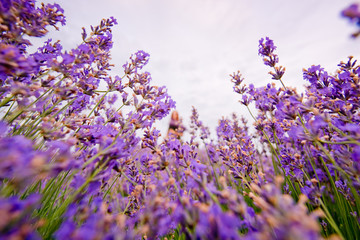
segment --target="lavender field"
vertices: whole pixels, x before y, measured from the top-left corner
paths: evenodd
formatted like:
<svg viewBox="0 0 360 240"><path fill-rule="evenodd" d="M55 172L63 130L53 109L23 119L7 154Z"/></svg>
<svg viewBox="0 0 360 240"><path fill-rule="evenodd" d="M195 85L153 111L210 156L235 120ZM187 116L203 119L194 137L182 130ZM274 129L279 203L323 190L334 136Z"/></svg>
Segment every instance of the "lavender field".
<svg viewBox="0 0 360 240"><path fill-rule="evenodd" d="M81 32L82 41L71 50L64 50L60 41L49 39L41 46L32 46L32 39L46 36L49 31L61 30L66 21L63 9L57 4L42 4L33 0L0 0L0 239L217 239L360 239L360 66L354 56L340 61L336 73L328 73L320 64L304 68L302 81L306 82L305 91L299 92L282 78L286 70L280 63L275 39L264 36L258 42L258 54L269 71L268 85L257 88L236 69L228 76L234 87L228 91L239 97L239 113L219 119L215 134L205 125L194 106L188 127L180 123L165 136L154 126L176 109L176 99L169 97L166 86L153 86L151 74L145 70L151 56L144 49L133 53L122 66L123 74L119 76L112 74L111 50L113 45L112 29L117 23L116 18L103 19L99 24ZM360 8L354 4L339 10L344 18L360 28ZM248 110L253 119L245 119L240 112ZM183 137L183 130L190 134L189 140ZM351 34L356 39L360 34L360 30ZM254 121L254 127L247 122Z"/></svg>

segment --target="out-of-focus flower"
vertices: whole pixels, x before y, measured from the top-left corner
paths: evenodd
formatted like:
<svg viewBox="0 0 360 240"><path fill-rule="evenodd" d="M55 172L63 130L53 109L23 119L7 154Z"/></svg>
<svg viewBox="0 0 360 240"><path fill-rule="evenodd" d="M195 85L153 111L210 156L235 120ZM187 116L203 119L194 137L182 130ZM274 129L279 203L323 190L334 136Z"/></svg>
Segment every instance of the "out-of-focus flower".
<svg viewBox="0 0 360 240"><path fill-rule="evenodd" d="M354 22L359 28L360 24L360 16L359 5L355 3L353 3L341 12L341 15L346 18L347 18L352 22ZM360 30L352 34L352 37L358 37L360 33Z"/></svg>
<svg viewBox="0 0 360 240"><path fill-rule="evenodd" d="M20 199L16 196L14 196L7 198L0 197L0 213L1 217L0 222L0 239L42 239L36 230L36 228L41 226L41 220L37 219L32 216L33 212L38 208L39 204L40 196L35 194L29 196L25 199Z"/></svg>

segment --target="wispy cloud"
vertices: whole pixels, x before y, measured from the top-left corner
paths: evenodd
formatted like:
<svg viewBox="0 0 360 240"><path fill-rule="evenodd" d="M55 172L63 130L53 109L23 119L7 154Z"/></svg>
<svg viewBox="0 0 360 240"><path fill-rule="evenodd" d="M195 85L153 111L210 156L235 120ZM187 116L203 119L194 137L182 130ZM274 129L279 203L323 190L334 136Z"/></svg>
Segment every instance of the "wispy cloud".
<svg viewBox="0 0 360 240"><path fill-rule="evenodd" d="M248 84L263 85L271 81L267 74L268 70L257 55L257 47L259 38L267 36L271 37L277 45L281 63L288 69L283 78L286 84L299 87L303 85L301 70L313 64L322 64L332 72L340 60L344 60L348 55L356 53L360 43L350 40L348 36L352 31L347 22L339 17L340 11L351 1L313 1L309 0L297 1L273 0L275 1L217 0L183 0L179 1L157 0L134 0L130 1L120 0L92 0L74 1L56 1L64 7L68 18L67 27L63 28L60 33L51 35L54 39L61 38L65 47L72 47L81 40L80 35L81 26L96 25L101 18L112 16L118 19L119 25L114 28L114 40L113 61L117 67L116 71L120 72L120 67L135 50L142 49L152 54L148 68L157 84L168 86L169 91L176 101L178 109L185 119L189 117L192 104L199 109L200 116L204 122L214 128L218 119L233 112L243 113L237 99L240 98L233 93L228 75L237 70L241 70ZM166 120L160 127L165 131L167 124Z"/></svg>

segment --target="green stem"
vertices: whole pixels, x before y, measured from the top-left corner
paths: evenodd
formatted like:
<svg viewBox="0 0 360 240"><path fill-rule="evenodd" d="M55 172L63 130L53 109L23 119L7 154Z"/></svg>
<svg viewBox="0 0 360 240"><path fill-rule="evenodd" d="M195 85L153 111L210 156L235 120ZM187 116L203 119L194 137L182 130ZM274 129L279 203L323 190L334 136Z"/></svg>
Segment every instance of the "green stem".
<svg viewBox="0 0 360 240"><path fill-rule="evenodd" d="M12 101L12 100L14 96L13 93L12 95L6 98L0 102L0 108L6 105L11 101Z"/></svg>
<svg viewBox="0 0 360 240"><path fill-rule="evenodd" d="M52 221L49 220L45 226L44 226L46 230L45 231L43 235L43 237L48 238L58 227L62 220L62 217L69 205L75 200L79 193L83 192L84 190L88 185L103 169L106 166L107 162L106 160L105 162L93 171L93 172L86 180L74 193L67 197L65 201L56 209L52 215Z"/></svg>
<svg viewBox="0 0 360 240"><path fill-rule="evenodd" d="M103 201L109 193L116 181L119 177L121 175L117 175L115 179L114 179L112 183L105 193L103 197Z"/></svg>
<svg viewBox="0 0 360 240"><path fill-rule="evenodd" d="M49 92L54 90L54 87L58 86L59 85L61 81L65 79L65 77L63 77L56 83L55 83L53 87L50 88L41 95L35 100L31 103L25 107L20 109L16 112L14 112L8 121L10 123L11 123L24 112L24 111L32 106L45 96L47 93L49 97L50 96ZM57 76L58 78L61 74L58 76Z"/></svg>
<svg viewBox="0 0 360 240"><path fill-rule="evenodd" d="M106 96L111 90L112 89L108 89L103 95L97 103L92 109L88 115L87 117L89 118L98 106L99 106Z"/></svg>
<svg viewBox="0 0 360 240"><path fill-rule="evenodd" d="M279 80L284 88L286 91L287 89L282 80L280 78Z"/></svg>
<svg viewBox="0 0 360 240"><path fill-rule="evenodd" d="M139 184L137 183L130 178L123 172L120 174L123 176L131 183L135 186Z"/></svg>
<svg viewBox="0 0 360 240"><path fill-rule="evenodd" d="M344 145L349 144L353 144L360 145L360 142L354 140L353 142L352 140L339 142L334 142L323 140L319 139L321 140L318 140L319 142L327 144L343 145L344 143Z"/></svg>
<svg viewBox="0 0 360 240"><path fill-rule="evenodd" d="M45 111L41 114L32 122L32 127L23 135L27 136L31 136L30 135L35 128L41 123L44 117L48 116L51 112L62 100L61 98L56 101L49 109ZM33 133L32 135L34 135Z"/></svg>
<svg viewBox="0 0 360 240"><path fill-rule="evenodd" d="M323 200L319 199L320 203L320 206L321 204L323 210L324 210L326 217L328 221L335 231L342 239L345 239L342 233L335 222L326 206L322 201Z"/></svg>
<svg viewBox="0 0 360 240"><path fill-rule="evenodd" d="M5 120L6 118L10 112L12 108L15 104L15 101L12 102L12 103L3 117L2 120Z"/></svg>

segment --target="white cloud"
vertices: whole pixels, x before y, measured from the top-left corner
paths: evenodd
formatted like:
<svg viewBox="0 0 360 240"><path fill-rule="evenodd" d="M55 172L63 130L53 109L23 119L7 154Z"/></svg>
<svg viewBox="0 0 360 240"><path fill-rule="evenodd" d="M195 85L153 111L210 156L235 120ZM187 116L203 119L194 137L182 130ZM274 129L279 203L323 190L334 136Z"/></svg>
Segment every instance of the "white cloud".
<svg viewBox="0 0 360 240"><path fill-rule="evenodd" d="M96 25L103 18L113 16L118 19L119 25L114 28L114 40L113 61L119 68L126 61L130 54L140 49L147 51L152 55L147 70L151 71L155 84L168 86L169 91L177 103L178 110L184 119L189 119L192 104L198 108L203 121L214 129L218 119L225 115L229 115L232 111L242 113L243 109L237 101L241 97L232 92L229 76L233 71L241 70L248 84L263 85L271 81L271 77L267 75L268 69L257 54L258 39L267 36L271 37L277 45L281 63L288 69L283 78L287 84L300 87L304 84L301 71L303 67L308 67L313 64L322 64L333 73L339 60L345 60L348 55L357 53L360 42L349 39L352 29L345 19L339 17L340 13L351 1L320 0L316 1L307 0L299 1L275 0L271 1L265 0L258 1L236 0L179 0L175 1L163 0L86 0L62 1L56 1L64 7L68 22L66 28L62 28L60 33L53 35L53 38L61 38L66 46L72 47L81 40L80 31L82 26ZM165 133L167 120L160 126Z"/></svg>

